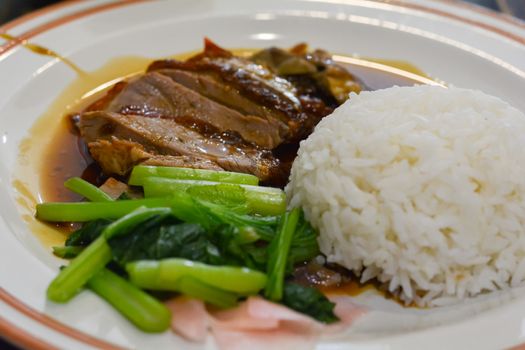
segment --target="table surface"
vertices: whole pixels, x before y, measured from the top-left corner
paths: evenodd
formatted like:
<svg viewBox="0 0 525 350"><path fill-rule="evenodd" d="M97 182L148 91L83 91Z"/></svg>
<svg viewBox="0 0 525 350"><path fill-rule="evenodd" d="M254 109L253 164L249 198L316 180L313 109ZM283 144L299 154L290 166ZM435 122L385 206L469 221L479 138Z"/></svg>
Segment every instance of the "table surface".
<svg viewBox="0 0 525 350"><path fill-rule="evenodd" d="M3 3L0 7L0 25L24 14L31 11L60 1L61 0L0 0ZM496 0L465 0L465 1L478 4L496 10L501 10ZM19 348L11 344L0 338L0 349L5 350L19 350ZM520 13L520 15L525 15L524 13Z"/></svg>

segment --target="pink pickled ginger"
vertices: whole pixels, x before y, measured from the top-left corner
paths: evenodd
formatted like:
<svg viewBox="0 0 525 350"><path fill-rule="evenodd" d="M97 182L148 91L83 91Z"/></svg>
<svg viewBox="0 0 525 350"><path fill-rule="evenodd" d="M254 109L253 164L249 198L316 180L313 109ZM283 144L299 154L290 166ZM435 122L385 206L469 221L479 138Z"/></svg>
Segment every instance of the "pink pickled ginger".
<svg viewBox="0 0 525 350"><path fill-rule="evenodd" d="M266 300L258 296L250 297L236 308L225 310L207 310L203 301L182 297L178 297L169 301L166 305L172 310L173 316L171 327L173 331L188 340L195 341L205 341L209 330L212 334L219 349L237 350L244 349L254 350L291 347L305 349L314 348L317 341L321 335L341 331L364 313L364 309L353 304L350 297L344 296L330 297L331 301L337 303L334 312L342 321L332 325L325 325L312 318L281 305Z"/></svg>

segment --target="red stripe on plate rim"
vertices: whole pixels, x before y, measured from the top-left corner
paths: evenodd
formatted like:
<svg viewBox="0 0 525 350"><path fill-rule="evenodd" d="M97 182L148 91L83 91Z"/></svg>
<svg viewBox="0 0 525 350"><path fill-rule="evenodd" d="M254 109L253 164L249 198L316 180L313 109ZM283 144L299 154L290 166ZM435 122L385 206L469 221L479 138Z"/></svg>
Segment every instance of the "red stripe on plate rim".
<svg viewBox="0 0 525 350"><path fill-rule="evenodd" d="M24 303L9 293L4 288L0 288L0 300L26 316L46 326L81 342L92 346L98 349L111 350L123 350L124 348L99 339L64 324L54 319L49 316L34 309ZM15 326L11 324L5 324L0 326L0 331L6 332L7 337L11 339L15 342L22 343L25 341L24 337L34 337L27 331L14 329ZM40 349L56 349L53 346L40 340L35 338L34 340L38 342Z"/></svg>
<svg viewBox="0 0 525 350"><path fill-rule="evenodd" d="M122 350L123 348L84 333L78 330L63 324L48 316L28 306L2 288L0 288L0 299L24 315L50 328L79 341L100 349L115 350ZM136 3L144 2L148 0L123 0L123 1L107 3L82 10L50 21L18 35L15 40L10 41L0 47L0 56L31 38L52 29L90 15ZM475 20L470 19L441 10L410 3L400 0L369 0L429 13L448 18L475 26L496 33L521 44L525 45L525 37L510 33L497 27ZM56 350L54 346L36 337L5 320L0 317L0 332L10 340L25 347L40 350ZM86 1L87 0L70 0L46 7L42 9L28 14L0 26L0 33L4 33L20 25L45 14ZM456 0L437 0L440 2L457 6L488 16L525 29L525 22L485 9L460 2Z"/></svg>
<svg viewBox="0 0 525 350"><path fill-rule="evenodd" d="M116 2L111 2L88 8L58 18L37 26L19 35L15 36L15 39L9 41L0 47L0 59L6 53L21 44L38 35L65 24L69 23L78 19L109 10L147 1L148 0L124 0ZM4 26L0 27L0 33L7 33L7 30L12 28L34 18L47 13L51 11L60 9L69 5L77 4L80 1L73 1L68 3L45 8L35 15L29 14L17 20L8 23Z"/></svg>

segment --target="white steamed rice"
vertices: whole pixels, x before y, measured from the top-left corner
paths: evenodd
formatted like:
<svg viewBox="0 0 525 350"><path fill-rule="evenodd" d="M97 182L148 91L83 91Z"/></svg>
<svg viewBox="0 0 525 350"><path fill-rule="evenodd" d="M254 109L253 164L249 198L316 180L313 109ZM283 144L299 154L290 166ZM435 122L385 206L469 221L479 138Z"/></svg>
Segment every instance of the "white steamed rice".
<svg viewBox="0 0 525 350"><path fill-rule="evenodd" d="M355 95L319 124L312 135L302 143L293 167L287 191L291 206L302 206L309 221L320 231L319 244L329 262L338 263L355 272L363 282L375 278L384 283L403 300L421 305L442 305L484 292L521 284L525 279L525 115L501 100L478 91L455 88L419 87L397 87Z"/></svg>

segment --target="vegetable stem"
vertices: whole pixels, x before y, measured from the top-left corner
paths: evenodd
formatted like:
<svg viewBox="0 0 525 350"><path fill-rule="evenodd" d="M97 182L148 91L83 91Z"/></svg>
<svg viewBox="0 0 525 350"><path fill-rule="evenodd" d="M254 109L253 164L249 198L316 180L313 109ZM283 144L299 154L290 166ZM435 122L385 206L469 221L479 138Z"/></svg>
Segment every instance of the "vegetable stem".
<svg viewBox="0 0 525 350"><path fill-rule="evenodd" d="M171 213L171 209L166 207L152 208L141 207L128 214L116 221L110 224L104 229L103 234L106 239L107 239L128 233L130 229L151 218L158 215L161 216L166 216Z"/></svg>
<svg viewBox="0 0 525 350"><path fill-rule="evenodd" d="M214 181L224 183L254 185L258 185L259 179L255 176L249 174L230 172L199 169L171 167L153 166L135 166L132 171L131 175L128 182L129 185L142 186L146 178L153 177L158 177L171 179L190 180L201 180Z"/></svg>
<svg viewBox="0 0 525 350"><path fill-rule="evenodd" d="M139 328L144 331L149 332L160 332L164 331L169 327L171 319L171 314L167 307L156 299L138 288L116 274L106 269L102 269L91 278L87 283L88 287L108 302L124 316Z"/></svg>
<svg viewBox="0 0 525 350"><path fill-rule="evenodd" d="M180 279L184 277L191 277L203 283L220 289L245 295L257 294L266 285L266 275L262 272L246 268L227 266L214 266L179 258L171 258L160 260L142 260L136 261L126 264L126 271L128 272L131 282L142 288L156 290L178 290Z"/></svg>
<svg viewBox="0 0 525 350"><path fill-rule="evenodd" d="M89 279L99 271L111 260L112 256L111 250L107 242L111 237L121 235L127 233L131 228L152 217L158 215L165 215L170 212L170 208L149 208L141 207L107 226L99 237L94 241L64 268L47 288L47 295L50 300L57 302L66 302L72 298L86 283Z"/></svg>
<svg viewBox="0 0 525 350"><path fill-rule="evenodd" d="M287 261L291 245L300 215L300 208L295 208L290 212L283 214L278 232L270 244L269 249L269 258L267 267L268 281L265 291L265 296L272 301L280 301L283 296L283 286Z"/></svg>
<svg viewBox="0 0 525 350"><path fill-rule="evenodd" d="M227 184L218 182L194 180L184 180L170 179L155 177L149 177L143 180L144 193L146 198L155 197L164 197L172 195L174 192L189 191L193 194L198 195L198 198L213 202L219 201L228 203L231 205L247 204L251 213L270 216L282 214L286 208L285 195L283 191L277 188L234 184Z"/></svg>
<svg viewBox="0 0 525 350"><path fill-rule="evenodd" d="M71 261L69 265L58 274L48 287L47 291L47 295L50 300L61 303L66 302L74 296L92 276L105 266L111 259L111 251L104 237L100 236L75 258Z"/></svg>
<svg viewBox="0 0 525 350"><path fill-rule="evenodd" d="M53 249L54 254L60 258L69 259L73 258L79 255L85 248L86 247L80 246L55 246L51 248Z"/></svg>
<svg viewBox="0 0 525 350"><path fill-rule="evenodd" d="M321 322L329 324L330 323L336 322L340 319L334 314L335 303L333 303L319 290L313 287L308 287L293 283L286 283L283 289L283 297L281 301L282 304L301 313L308 315Z"/></svg>
<svg viewBox="0 0 525 350"><path fill-rule="evenodd" d="M64 186L70 190L76 193L81 195L87 199L93 202L112 202L113 200L109 195L95 186L79 177L70 178L64 182Z"/></svg>
<svg viewBox="0 0 525 350"><path fill-rule="evenodd" d="M108 202L88 202L66 203L45 203L37 204L36 209L36 217L41 220L56 222L84 222L99 219L117 219L127 214L140 207L154 208L157 207L171 207L174 203L172 199L168 198L152 198L150 199L143 199L123 200Z"/></svg>
<svg viewBox="0 0 525 350"><path fill-rule="evenodd" d="M171 197L173 201L172 214L182 221L199 224L209 231L213 231L222 225L230 225L240 227L252 227L261 238L269 241L274 237L274 233L279 217L273 216L257 216L241 214L229 207L222 205L198 199L185 192L174 192Z"/></svg>
<svg viewBox="0 0 525 350"><path fill-rule="evenodd" d="M192 277L182 277L177 284L177 288L179 292L185 295L202 300L209 303L222 308L227 308L235 306L239 295L208 285Z"/></svg>

